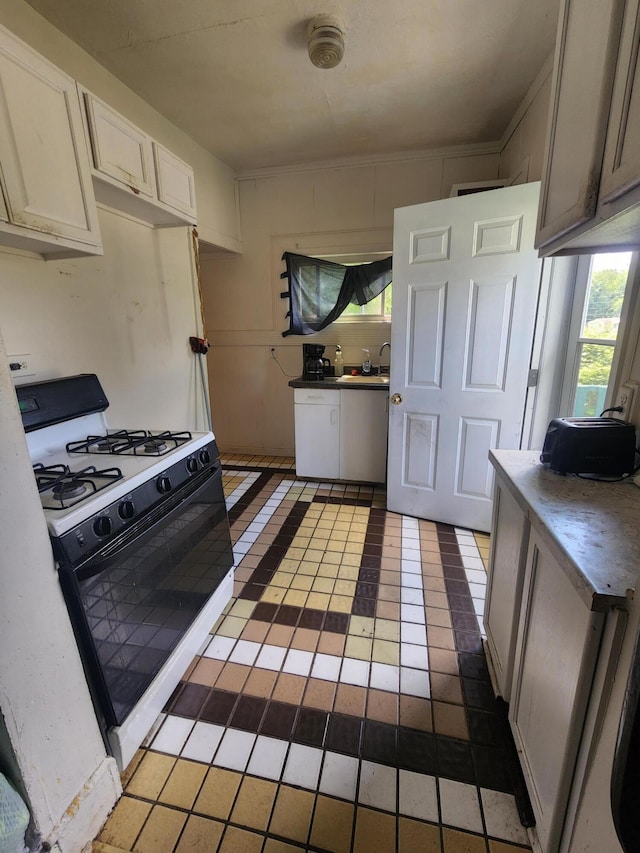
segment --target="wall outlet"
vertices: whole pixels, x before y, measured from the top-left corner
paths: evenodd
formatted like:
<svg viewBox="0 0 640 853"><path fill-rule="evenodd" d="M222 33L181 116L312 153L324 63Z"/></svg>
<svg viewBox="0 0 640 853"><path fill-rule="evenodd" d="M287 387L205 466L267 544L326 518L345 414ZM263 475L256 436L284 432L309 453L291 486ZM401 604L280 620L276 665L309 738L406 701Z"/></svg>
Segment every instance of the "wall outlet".
<svg viewBox="0 0 640 853"><path fill-rule="evenodd" d="M633 410L635 390L635 386L630 384L623 384L620 387L616 397L615 405L623 407L623 415L625 419L629 418Z"/></svg>
<svg viewBox="0 0 640 853"><path fill-rule="evenodd" d="M36 372L32 354L19 354L17 355L9 355L8 360L11 377L15 380L35 376Z"/></svg>

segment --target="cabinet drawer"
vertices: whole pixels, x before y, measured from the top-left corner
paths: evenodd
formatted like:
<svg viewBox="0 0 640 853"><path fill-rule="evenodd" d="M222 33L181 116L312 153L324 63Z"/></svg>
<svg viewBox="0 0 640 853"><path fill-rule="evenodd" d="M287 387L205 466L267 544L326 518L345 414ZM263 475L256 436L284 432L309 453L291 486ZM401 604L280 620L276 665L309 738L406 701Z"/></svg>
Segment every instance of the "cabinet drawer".
<svg viewBox="0 0 640 853"><path fill-rule="evenodd" d="M335 405L339 406L340 402L340 390L319 388L317 389L302 389L296 388L294 391L294 404L300 404Z"/></svg>

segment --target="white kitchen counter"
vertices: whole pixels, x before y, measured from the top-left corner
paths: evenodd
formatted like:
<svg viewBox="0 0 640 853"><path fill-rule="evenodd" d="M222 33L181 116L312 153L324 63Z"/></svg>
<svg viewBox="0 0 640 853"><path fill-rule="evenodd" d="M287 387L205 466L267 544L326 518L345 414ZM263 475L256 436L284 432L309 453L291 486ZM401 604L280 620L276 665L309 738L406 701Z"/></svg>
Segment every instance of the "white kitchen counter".
<svg viewBox="0 0 640 853"><path fill-rule="evenodd" d="M633 597L640 565L640 489L634 485L632 479L620 482L594 481L572 475L559 475L539 463L539 451L496 450L490 452L490 459L502 484L514 498L590 610L604 612L613 607L628 607Z"/></svg>

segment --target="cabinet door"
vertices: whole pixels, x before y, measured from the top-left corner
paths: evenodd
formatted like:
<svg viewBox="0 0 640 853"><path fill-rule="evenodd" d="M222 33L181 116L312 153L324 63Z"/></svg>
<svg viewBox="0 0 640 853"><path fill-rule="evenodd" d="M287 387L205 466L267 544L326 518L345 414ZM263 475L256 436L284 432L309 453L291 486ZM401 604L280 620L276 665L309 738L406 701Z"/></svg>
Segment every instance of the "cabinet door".
<svg viewBox="0 0 640 853"><path fill-rule="evenodd" d="M100 235L75 82L6 30L0 28L0 154L9 223L94 246L100 246Z"/></svg>
<svg viewBox="0 0 640 853"><path fill-rule="evenodd" d="M294 407L295 413L295 448L296 472L298 476L322 479L339 479L340 446L340 405L327 405L308 403L296 403Z"/></svg>
<svg viewBox="0 0 640 853"><path fill-rule="evenodd" d="M561 7L554 70L536 241L536 247L543 247L554 239L570 232L592 218L596 211L611 94L624 5L617 0L564 0Z"/></svg>
<svg viewBox="0 0 640 853"><path fill-rule="evenodd" d="M620 46L608 132L600 195L602 204L609 205L640 184L640 0L629 0L626 4L622 38Z"/></svg>
<svg viewBox="0 0 640 853"><path fill-rule="evenodd" d="M536 830L543 850L557 850L566 810L604 619L603 615L589 611L561 568L538 536L532 532L529 547L514 671L513 689L509 717L536 820Z"/></svg>
<svg viewBox="0 0 640 853"><path fill-rule="evenodd" d="M508 492L497 483L495 490L487 591L484 620L488 646L499 693L506 701L510 701L513 665L529 535L529 525L524 512Z"/></svg>
<svg viewBox="0 0 640 853"><path fill-rule="evenodd" d="M194 175L192 168L162 146L154 141L153 146L158 195L160 201L175 209L180 211L196 221L196 209Z"/></svg>
<svg viewBox="0 0 640 853"><path fill-rule="evenodd" d="M105 175L128 187L135 192L152 198L156 197L156 191L151 138L107 105L85 91L84 95L95 168L98 173Z"/></svg>
<svg viewBox="0 0 640 853"><path fill-rule="evenodd" d="M340 415L340 478L362 482L384 482L386 475L388 419L388 394L377 390L342 390L341 394Z"/></svg>

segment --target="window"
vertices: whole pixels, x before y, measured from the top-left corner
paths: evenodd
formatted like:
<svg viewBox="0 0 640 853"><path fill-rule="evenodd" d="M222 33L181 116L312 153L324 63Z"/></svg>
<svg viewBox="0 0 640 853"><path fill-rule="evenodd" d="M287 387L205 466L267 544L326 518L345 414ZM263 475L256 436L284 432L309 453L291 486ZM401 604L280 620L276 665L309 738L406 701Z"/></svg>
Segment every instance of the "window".
<svg viewBox="0 0 640 853"><path fill-rule="evenodd" d="M574 346L568 352L566 389L564 410L576 417L586 417L599 416L606 405L606 397L618 333L620 318L632 253L607 253L581 257L579 261L572 324Z"/></svg>
<svg viewBox="0 0 640 853"><path fill-rule="evenodd" d="M359 321L383 321L390 322L391 318L392 298L392 282L385 289L380 295L364 305L349 304L337 320L336 323ZM348 266L373 262L389 255L386 253L381 253L362 253L355 256L335 256L327 258Z"/></svg>
<svg viewBox="0 0 640 853"><path fill-rule="evenodd" d="M349 304L345 310L335 322L351 321L355 319L362 321L384 321L389 322L391 319L392 297L392 283L386 287L386 288L379 296L364 305L360 306L356 304Z"/></svg>

